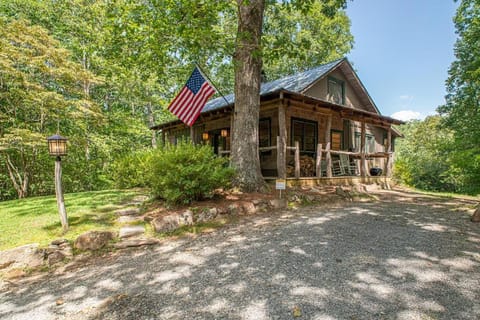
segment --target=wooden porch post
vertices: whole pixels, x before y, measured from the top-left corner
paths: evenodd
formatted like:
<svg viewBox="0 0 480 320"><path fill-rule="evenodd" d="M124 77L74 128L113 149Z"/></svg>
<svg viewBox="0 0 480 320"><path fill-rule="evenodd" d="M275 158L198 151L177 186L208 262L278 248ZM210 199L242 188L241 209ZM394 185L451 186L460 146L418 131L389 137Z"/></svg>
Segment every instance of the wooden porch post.
<svg viewBox="0 0 480 320"><path fill-rule="evenodd" d="M387 141L386 148L387 156L385 166L385 173L386 177L390 177L391 176L392 156L392 152L391 154L392 149L391 140L392 139L391 132L391 127L389 127L387 133Z"/></svg>
<svg viewBox="0 0 480 320"><path fill-rule="evenodd" d="M162 146L165 146L166 142L166 135L164 129L162 129L161 136Z"/></svg>
<svg viewBox="0 0 480 320"><path fill-rule="evenodd" d="M191 126L190 127L190 139L192 144L195 144L195 139L194 141L195 135L194 129L193 125Z"/></svg>
<svg viewBox="0 0 480 320"><path fill-rule="evenodd" d="M361 145L360 149L361 155L361 161L360 166L361 176L364 177L366 176L366 161L365 154L366 148L365 150L366 140L366 132L365 123L363 120L361 123Z"/></svg>
<svg viewBox="0 0 480 320"><path fill-rule="evenodd" d="M316 167L316 176L319 178L323 177L322 176L321 168L322 154L322 144L318 144L317 146L317 150Z"/></svg>
<svg viewBox="0 0 480 320"><path fill-rule="evenodd" d="M300 176L300 150L299 141L295 141L295 178L297 178L297 180Z"/></svg>
<svg viewBox="0 0 480 320"><path fill-rule="evenodd" d="M327 178L331 178L332 176L332 162L330 150L331 146L331 131L332 115L329 115L328 117L325 134L326 150L327 174Z"/></svg>
<svg viewBox="0 0 480 320"><path fill-rule="evenodd" d="M278 176L281 180L286 178L286 134L287 136L286 129L286 107L282 100L281 106L280 104L278 111L279 130L279 134L277 137L277 168Z"/></svg>

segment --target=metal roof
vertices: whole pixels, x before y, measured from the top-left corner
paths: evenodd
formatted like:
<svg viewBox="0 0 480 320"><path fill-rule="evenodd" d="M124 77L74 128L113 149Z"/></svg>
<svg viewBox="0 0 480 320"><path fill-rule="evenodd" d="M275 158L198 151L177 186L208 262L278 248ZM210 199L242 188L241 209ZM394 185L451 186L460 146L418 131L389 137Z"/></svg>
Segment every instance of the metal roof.
<svg viewBox="0 0 480 320"><path fill-rule="evenodd" d="M314 82L325 75L345 59L345 58L337 60L297 74L288 76L269 82L262 84L260 90L260 96L264 96L277 91L283 89L293 92L301 93L306 89ZM219 97L208 102L203 109L202 113L213 111L225 107L234 103L234 94L229 94L224 97Z"/></svg>

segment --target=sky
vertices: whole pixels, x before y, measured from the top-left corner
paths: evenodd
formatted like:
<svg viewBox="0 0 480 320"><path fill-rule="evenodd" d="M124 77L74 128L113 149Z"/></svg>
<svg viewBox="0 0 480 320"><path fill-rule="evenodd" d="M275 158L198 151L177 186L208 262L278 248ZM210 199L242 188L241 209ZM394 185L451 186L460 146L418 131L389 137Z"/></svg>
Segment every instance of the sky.
<svg viewBox="0 0 480 320"><path fill-rule="evenodd" d="M445 82L448 76L448 69L454 60L453 46L457 37L452 20L458 4L451 0L348 0L347 13L351 20L351 31L355 40L354 49L347 56L373 100L383 115L392 116L401 120L420 119L433 114L438 106L444 104L444 97L446 93Z"/></svg>

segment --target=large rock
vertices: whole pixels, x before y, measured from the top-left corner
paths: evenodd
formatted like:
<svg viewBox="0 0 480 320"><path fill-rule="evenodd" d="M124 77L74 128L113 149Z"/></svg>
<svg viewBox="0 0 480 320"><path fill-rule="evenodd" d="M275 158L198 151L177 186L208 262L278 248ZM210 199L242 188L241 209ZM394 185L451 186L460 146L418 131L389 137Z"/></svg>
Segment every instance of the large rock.
<svg viewBox="0 0 480 320"><path fill-rule="evenodd" d="M181 213L178 217L179 221L178 221L180 226L187 225L193 225L193 212L190 210L186 210L185 212Z"/></svg>
<svg viewBox="0 0 480 320"><path fill-rule="evenodd" d="M196 218L196 221L201 223L202 222L206 222L215 219L219 213L219 210L216 208L215 207L201 211Z"/></svg>
<svg viewBox="0 0 480 320"><path fill-rule="evenodd" d="M170 215L157 218L151 221L152 227L154 228L155 232L161 233L166 232L170 232L180 227L178 215L174 214Z"/></svg>
<svg viewBox="0 0 480 320"><path fill-rule="evenodd" d="M44 252L38 248L40 246L36 243L34 244L30 244L4 251L0 252L0 269L7 268L34 268L40 266L44 263Z"/></svg>
<svg viewBox="0 0 480 320"><path fill-rule="evenodd" d="M189 225L193 225L193 213L191 210L187 210L180 214L173 214L157 218L151 221L153 227L156 232L170 232L182 226Z"/></svg>
<svg viewBox="0 0 480 320"><path fill-rule="evenodd" d="M255 214L257 211L257 209L254 203L252 202L247 202L249 201L242 203L243 212L245 212L247 214Z"/></svg>
<svg viewBox="0 0 480 320"><path fill-rule="evenodd" d="M480 222L480 205L479 205L472 216L471 219L472 222Z"/></svg>
<svg viewBox="0 0 480 320"><path fill-rule="evenodd" d="M112 232L104 231L90 231L83 234L78 237L75 241L74 245L76 249L83 250L97 250L102 248L106 246L110 240L114 239L114 235Z"/></svg>
<svg viewBox="0 0 480 320"><path fill-rule="evenodd" d="M270 206L274 208L275 209L282 209L287 207L287 199L270 199L269 202Z"/></svg>
<svg viewBox="0 0 480 320"><path fill-rule="evenodd" d="M132 225L134 226L130 226L122 227L119 232L119 237L121 238L125 238L142 234L146 233L145 232L145 227L140 225Z"/></svg>

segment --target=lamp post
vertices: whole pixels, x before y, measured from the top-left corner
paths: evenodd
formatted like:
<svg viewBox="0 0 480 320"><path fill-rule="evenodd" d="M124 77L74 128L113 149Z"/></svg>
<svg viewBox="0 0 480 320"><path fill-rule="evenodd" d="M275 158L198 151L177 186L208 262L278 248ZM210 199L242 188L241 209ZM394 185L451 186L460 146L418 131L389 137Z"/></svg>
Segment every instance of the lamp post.
<svg viewBox="0 0 480 320"><path fill-rule="evenodd" d="M61 136L57 134L47 138L48 146L49 150L49 154L56 157L55 166L55 187L57 203L61 224L64 232L68 231L68 223L61 183L61 156L67 156L67 138Z"/></svg>

